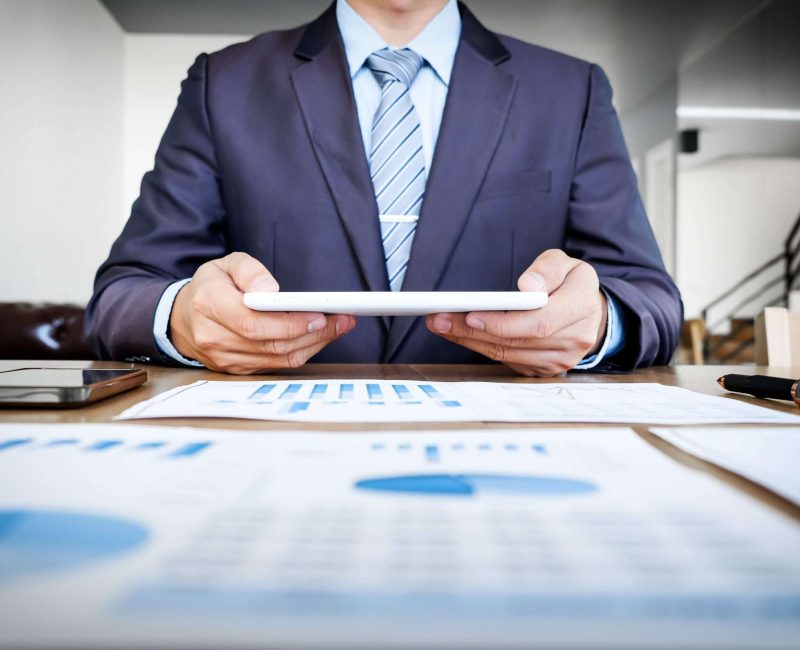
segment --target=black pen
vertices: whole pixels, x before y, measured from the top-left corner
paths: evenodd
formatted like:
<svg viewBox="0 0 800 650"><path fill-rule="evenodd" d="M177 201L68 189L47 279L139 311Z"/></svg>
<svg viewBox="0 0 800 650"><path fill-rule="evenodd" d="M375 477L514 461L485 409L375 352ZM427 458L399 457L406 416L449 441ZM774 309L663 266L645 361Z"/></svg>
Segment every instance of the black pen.
<svg viewBox="0 0 800 650"><path fill-rule="evenodd" d="M793 401L800 407L800 396L797 389L800 385L800 380L786 379L760 375L751 375L729 374L719 378L717 381L722 388L729 391L749 394L759 398L769 398Z"/></svg>

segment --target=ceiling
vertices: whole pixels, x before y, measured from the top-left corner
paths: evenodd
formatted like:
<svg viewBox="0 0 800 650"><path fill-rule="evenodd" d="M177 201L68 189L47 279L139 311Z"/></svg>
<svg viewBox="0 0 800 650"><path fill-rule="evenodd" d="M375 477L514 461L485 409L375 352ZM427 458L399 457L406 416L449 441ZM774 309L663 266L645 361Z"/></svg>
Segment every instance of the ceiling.
<svg viewBox="0 0 800 650"><path fill-rule="evenodd" d="M691 62L771 0L468 0L469 7L491 29L599 63L605 68L615 88L615 102L621 114L635 107L676 75L677 69ZM244 36L303 23L315 17L329 4L328 0L101 0L125 31L133 33L194 34L240 34Z"/></svg>

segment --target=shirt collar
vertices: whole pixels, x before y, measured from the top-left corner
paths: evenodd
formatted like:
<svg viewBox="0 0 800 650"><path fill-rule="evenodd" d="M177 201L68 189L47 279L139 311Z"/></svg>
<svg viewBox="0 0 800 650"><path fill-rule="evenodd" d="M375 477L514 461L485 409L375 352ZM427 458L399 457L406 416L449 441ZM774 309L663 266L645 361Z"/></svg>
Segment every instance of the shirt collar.
<svg viewBox="0 0 800 650"><path fill-rule="evenodd" d="M445 84L449 84L461 29L461 20L456 0L449 0L445 6L410 43L404 46L413 50L423 57ZM367 57L375 51L389 47L375 30L344 0L337 0L336 15L343 41L350 71L352 78L362 67Z"/></svg>

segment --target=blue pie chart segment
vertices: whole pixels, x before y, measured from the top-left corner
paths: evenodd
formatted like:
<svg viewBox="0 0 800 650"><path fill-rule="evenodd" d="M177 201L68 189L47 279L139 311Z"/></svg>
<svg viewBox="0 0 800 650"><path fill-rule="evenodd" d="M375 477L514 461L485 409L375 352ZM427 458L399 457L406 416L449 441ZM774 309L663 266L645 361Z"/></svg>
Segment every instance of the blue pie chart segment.
<svg viewBox="0 0 800 650"><path fill-rule="evenodd" d="M0 510L0 581L31 574L46 573L81 566L127 552L141 545L148 537L147 529L134 522L114 517L84 513L23 509L17 510Z"/></svg>
<svg viewBox="0 0 800 650"><path fill-rule="evenodd" d="M470 496L478 493L540 496L565 496L586 494L595 492L599 489L595 483L568 478L554 477L493 474L424 474L374 478L358 481L355 485L357 490L431 495Z"/></svg>

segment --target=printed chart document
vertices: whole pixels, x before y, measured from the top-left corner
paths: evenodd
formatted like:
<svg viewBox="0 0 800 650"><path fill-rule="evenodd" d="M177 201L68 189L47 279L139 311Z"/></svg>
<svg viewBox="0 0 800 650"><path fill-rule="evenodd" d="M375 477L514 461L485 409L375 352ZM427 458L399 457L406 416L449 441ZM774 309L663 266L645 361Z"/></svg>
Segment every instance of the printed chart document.
<svg viewBox="0 0 800 650"><path fill-rule="evenodd" d="M746 478L771 490L800 506L800 427L794 428L682 428L678 429L658 428L650 429L653 433L682 450Z"/></svg>
<svg viewBox="0 0 800 650"><path fill-rule="evenodd" d="M627 429L569 429L363 433L261 433L112 425L0 426L0 646L103 647L555 648L797 648L800 637L800 527L789 518L711 478L679 465Z"/></svg>
<svg viewBox="0 0 800 650"><path fill-rule="evenodd" d="M627 384L587 383L582 384L457 382L303 380L299 381L201 381L171 390L136 405L121 414L118 419L186 417L213 417L315 422L457 422L464 421L613 423L692 424L719 423L781 423L800 424L800 416L759 407L730 398L710 396L680 388L654 384L631 383Z"/></svg>

